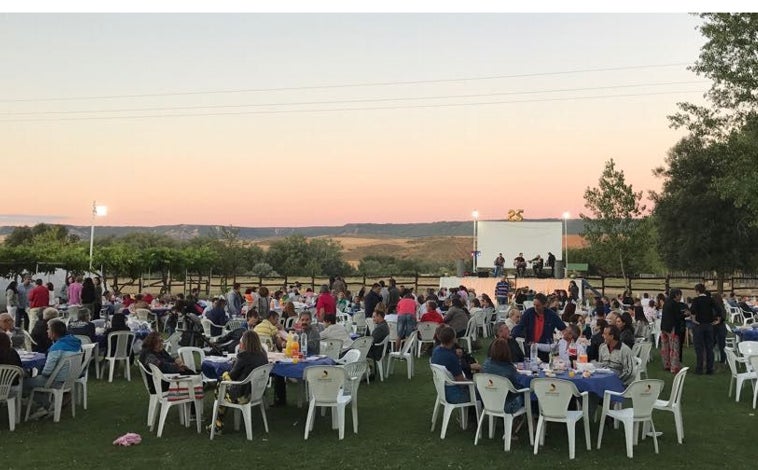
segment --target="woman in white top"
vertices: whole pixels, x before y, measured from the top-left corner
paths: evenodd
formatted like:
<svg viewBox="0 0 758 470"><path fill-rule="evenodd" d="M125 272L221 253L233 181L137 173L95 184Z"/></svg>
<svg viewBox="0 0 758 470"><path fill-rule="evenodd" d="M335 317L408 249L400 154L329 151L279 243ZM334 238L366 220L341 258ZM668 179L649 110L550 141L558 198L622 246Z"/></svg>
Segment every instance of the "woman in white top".
<svg viewBox="0 0 758 470"><path fill-rule="evenodd" d="M519 324L521 317L521 311L516 308L512 308L509 312L508 317L505 322L511 331L515 326Z"/></svg>

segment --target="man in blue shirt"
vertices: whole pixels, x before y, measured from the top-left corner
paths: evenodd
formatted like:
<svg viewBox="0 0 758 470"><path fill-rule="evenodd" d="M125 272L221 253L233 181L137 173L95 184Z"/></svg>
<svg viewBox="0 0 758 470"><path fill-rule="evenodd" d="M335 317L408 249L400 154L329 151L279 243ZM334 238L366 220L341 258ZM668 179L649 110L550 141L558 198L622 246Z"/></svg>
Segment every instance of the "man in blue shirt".
<svg viewBox="0 0 758 470"><path fill-rule="evenodd" d="M223 296L220 296L216 301L212 309L206 313L206 318L219 327L214 326L211 327L211 334L213 337L222 335L222 330L219 326L224 326L227 322L227 318L225 310L225 306L226 302Z"/></svg>
<svg viewBox="0 0 758 470"><path fill-rule="evenodd" d="M456 333L450 326L441 326L437 331L437 336L441 344L434 348L431 359L431 363L443 366L450 372L455 381L467 381L462 371L459 358L455 352L455 345ZM454 385L446 385L445 390L445 397L448 403L461 403L470 401L469 390L467 387Z"/></svg>

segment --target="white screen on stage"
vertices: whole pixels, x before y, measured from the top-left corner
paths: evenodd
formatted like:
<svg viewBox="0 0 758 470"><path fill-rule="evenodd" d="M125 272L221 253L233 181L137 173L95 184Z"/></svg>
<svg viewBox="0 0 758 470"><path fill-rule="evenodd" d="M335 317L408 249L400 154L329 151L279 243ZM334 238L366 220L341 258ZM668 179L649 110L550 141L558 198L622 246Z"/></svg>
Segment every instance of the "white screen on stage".
<svg viewBox="0 0 758 470"><path fill-rule="evenodd" d="M513 259L521 252L527 261L539 255L546 260L549 252L553 253L558 260L562 260L563 256L562 243L563 226L561 221L529 222L525 221L515 222L491 221L479 221L477 229L477 248L481 253L476 264L481 267L494 267L494 261L500 252L504 255L506 268L512 267Z"/></svg>

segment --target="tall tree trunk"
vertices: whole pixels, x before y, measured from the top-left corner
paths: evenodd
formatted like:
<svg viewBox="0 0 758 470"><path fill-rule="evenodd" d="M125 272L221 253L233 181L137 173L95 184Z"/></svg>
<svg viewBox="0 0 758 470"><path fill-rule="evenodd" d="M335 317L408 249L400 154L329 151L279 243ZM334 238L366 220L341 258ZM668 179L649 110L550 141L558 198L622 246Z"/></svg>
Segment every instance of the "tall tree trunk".
<svg viewBox="0 0 758 470"><path fill-rule="evenodd" d="M723 296L723 290L725 279L725 272L721 271L717 271L717 292L721 295Z"/></svg>
<svg viewBox="0 0 758 470"><path fill-rule="evenodd" d="M629 289L630 287L625 270L623 255L619 250L619 258L621 270L622 277L624 280L625 289Z"/></svg>

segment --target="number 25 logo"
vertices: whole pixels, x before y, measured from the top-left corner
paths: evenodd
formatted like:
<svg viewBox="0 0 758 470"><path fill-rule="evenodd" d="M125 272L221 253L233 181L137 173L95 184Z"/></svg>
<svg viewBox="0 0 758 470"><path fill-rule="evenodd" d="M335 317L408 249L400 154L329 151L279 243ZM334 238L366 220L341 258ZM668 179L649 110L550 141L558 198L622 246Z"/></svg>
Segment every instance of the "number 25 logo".
<svg viewBox="0 0 758 470"><path fill-rule="evenodd" d="M512 221L522 221L524 220L523 215L524 210L522 209L519 209L515 210L510 210L508 211L507 220Z"/></svg>

